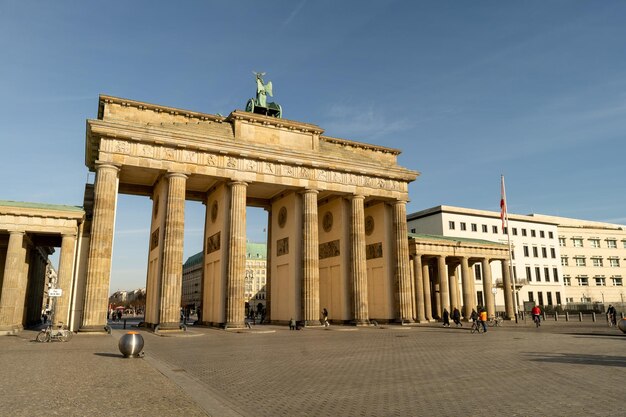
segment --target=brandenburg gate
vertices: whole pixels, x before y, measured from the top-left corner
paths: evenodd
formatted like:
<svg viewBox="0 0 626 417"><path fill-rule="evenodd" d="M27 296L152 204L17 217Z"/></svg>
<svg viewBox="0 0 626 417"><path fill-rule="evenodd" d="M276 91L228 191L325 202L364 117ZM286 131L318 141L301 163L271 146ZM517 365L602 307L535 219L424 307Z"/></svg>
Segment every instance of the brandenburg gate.
<svg viewBox="0 0 626 417"><path fill-rule="evenodd" d="M387 322L414 322L414 310L406 218L409 184L419 174L397 165L398 150L326 136L319 126L237 109L225 117L101 95L97 119L87 121L86 146L86 166L96 173L94 188L87 188L86 199L94 198L90 227L84 227L80 239L86 249L83 256L86 267L77 272L78 288L84 288L84 300L78 300L81 331L102 331L106 325L112 248L117 197L120 193L146 196L152 199L145 324L160 330L179 330L185 212L185 200L201 201L206 207L203 259L202 324L227 328L244 327L244 269L246 253L246 206L261 207L268 211L268 317L274 324L296 319L307 325L319 325L320 309L327 308L333 321L366 326L372 320Z"/></svg>

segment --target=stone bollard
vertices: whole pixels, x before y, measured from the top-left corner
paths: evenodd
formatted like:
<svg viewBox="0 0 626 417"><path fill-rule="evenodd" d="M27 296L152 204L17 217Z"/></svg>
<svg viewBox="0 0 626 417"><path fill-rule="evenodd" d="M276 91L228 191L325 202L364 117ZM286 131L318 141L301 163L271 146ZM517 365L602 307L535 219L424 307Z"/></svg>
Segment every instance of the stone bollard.
<svg viewBox="0 0 626 417"><path fill-rule="evenodd" d="M566 311L565 314L565 318L566 322L569 322L569 312Z"/></svg>
<svg viewBox="0 0 626 417"><path fill-rule="evenodd" d="M621 319L624 319L624 313L622 312L620 313Z"/></svg>
<svg viewBox="0 0 626 417"><path fill-rule="evenodd" d="M596 313L594 312L592 312L592 322L596 322Z"/></svg>
<svg viewBox="0 0 626 417"><path fill-rule="evenodd" d="M558 312L555 312L554 317L555 321L558 321Z"/></svg>
<svg viewBox="0 0 626 417"><path fill-rule="evenodd" d="M547 315L545 311L543 313L543 321L546 321Z"/></svg>
<svg viewBox="0 0 626 417"><path fill-rule="evenodd" d="M583 320L583 313L581 312L579 312L579 321L582 322Z"/></svg>

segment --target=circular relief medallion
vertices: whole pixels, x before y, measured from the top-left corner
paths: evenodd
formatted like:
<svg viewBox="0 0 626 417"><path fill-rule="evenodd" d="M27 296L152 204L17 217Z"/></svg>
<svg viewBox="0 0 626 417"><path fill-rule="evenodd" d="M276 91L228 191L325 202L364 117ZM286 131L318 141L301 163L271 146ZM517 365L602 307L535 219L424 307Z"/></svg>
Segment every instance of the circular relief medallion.
<svg viewBox="0 0 626 417"><path fill-rule="evenodd" d="M372 216L367 216L365 219L365 234L368 236L372 234L374 230L374 220Z"/></svg>
<svg viewBox="0 0 626 417"><path fill-rule="evenodd" d="M159 206L159 198L158 195L154 202L153 211L153 218L156 219L158 214Z"/></svg>
<svg viewBox="0 0 626 417"><path fill-rule="evenodd" d="M333 222L333 217L331 212L329 211L328 211L324 214L322 224L323 225L323 229L325 232L329 232L332 230Z"/></svg>
<svg viewBox="0 0 626 417"><path fill-rule="evenodd" d="M216 221L218 213L218 205L217 201L214 201L211 207L211 222L214 223Z"/></svg>
<svg viewBox="0 0 626 417"><path fill-rule="evenodd" d="M278 224L280 228L283 228L285 226L287 219L287 210L284 206L280 208L278 215Z"/></svg>

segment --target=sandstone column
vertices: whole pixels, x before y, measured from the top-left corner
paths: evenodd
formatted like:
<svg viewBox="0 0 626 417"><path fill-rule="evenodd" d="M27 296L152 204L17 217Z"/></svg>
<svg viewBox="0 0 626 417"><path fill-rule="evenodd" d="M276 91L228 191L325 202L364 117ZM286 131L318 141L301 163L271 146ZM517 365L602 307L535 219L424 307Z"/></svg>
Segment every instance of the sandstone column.
<svg viewBox="0 0 626 417"><path fill-rule="evenodd" d="M469 261L467 257L462 257L461 260L462 285L463 299L463 314L465 319L469 319L471 314L472 310L476 308L475 301L475 295L473 291L474 286L473 283L473 277L470 270L469 265Z"/></svg>
<svg viewBox="0 0 626 417"><path fill-rule="evenodd" d="M511 281L509 259L505 259L500 262L502 262L502 271L504 291L505 305L505 309L507 318L511 319L515 319L512 283Z"/></svg>
<svg viewBox="0 0 626 417"><path fill-rule="evenodd" d="M399 318L401 322L413 322L411 311L411 301L409 261L408 235L406 219L406 201L397 201L393 203L393 218L394 234L395 260L396 264L395 271L398 291L399 313Z"/></svg>
<svg viewBox="0 0 626 417"><path fill-rule="evenodd" d="M245 268L246 246L246 200L247 182L235 181L229 184L231 188L231 214L229 244L229 251L227 285L226 319L225 328L240 328L244 327L244 322L245 304L244 300L245 290Z"/></svg>
<svg viewBox="0 0 626 417"><path fill-rule="evenodd" d="M15 315L17 303L19 302L18 297L20 281L20 276L23 271L23 267L24 259L20 257L23 255L24 231L10 231L5 264L2 291L0 295L0 334L12 334L19 330L19 323L15 321Z"/></svg>
<svg viewBox="0 0 626 417"><path fill-rule="evenodd" d="M351 249L352 298L353 302L353 313L354 321L357 326L369 324L367 276L365 241L364 200L364 195L353 195L351 201L351 225L350 229Z"/></svg>
<svg viewBox="0 0 626 417"><path fill-rule="evenodd" d="M19 257L21 264L21 271L19 275L19 279L18 290L16 298L17 302L14 315L14 321L17 325L19 330L23 330L23 325L26 319L25 308L28 283L29 279L30 265L29 259L33 250L35 250L27 236L26 236L22 243L22 249Z"/></svg>
<svg viewBox="0 0 626 417"><path fill-rule="evenodd" d="M320 325L319 276L319 250L318 227L318 204L317 200L318 190L308 189L304 193L303 203L304 205L303 215L304 219L303 230L303 284L302 288L303 304L303 318L305 326Z"/></svg>
<svg viewBox="0 0 626 417"><path fill-rule="evenodd" d="M187 175L180 173L168 173L166 177L168 181L168 186L163 245L163 265L162 270L159 326L159 330L166 330L179 329L180 323L180 317L182 282L183 247L184 241L184 218L186 183Z"/></svg>
<svg viewBox="0 0 626 417"><path fill-rule="evenodd" d="M444 256L438 256L438 266L439 274L440 290L441 306L442 312L445 308L450 314L450 302L448 280L448 273Z"/></svg>
<svg viewBox="0 0 626 417"><path fill-rule="evenodd" d="M93 212L85 291L84 310L81 331L103 331L107 323L107 313L113 239L118 182L118 168L109 164L97 164L96 169L96 177L94 195Z"/></svg>
<svg viewBox="0 0 626 417"><path fill-rule="evenodd" d="M414 276L416 293L415 294L415 300L417 312L416 318L419 324L427 321L426 319L424 305L424 284L422 274L422 266L421 255L416 254L414 258Z"/></svg>
<svg viewBox="0 0 626 417"><path fill-rule="evenodd" d="M484 295L485 305L487 312L488 317L495 316L495 304L494 295L492 292L492 279L490 263L488 259L484 258L481 260L481 264L483 272L483 291Z"/></svg>
<svg viewBox="0 0 626 417"><path fill-rule="evenodd" d="M448 271L449 286L451 309L460 308L458 286L457 271L457 264L455 263L449 266Z"/></svg>
<svg viewBox="0 0 626 417"><path fill-rule="evenodd" d="M272 249L272 212L271 208L267 208L268 215L267 226L267 242L266 275L266 280L265 289L266 293L265 316L266 323L271 323L271 275L273 254Z"/></svg>
<svg viewBox="0 0 626 417"><path fill-rule="evenodd" d="M430 275L428 261L422 263L423 290L424 294L424 303L425 317L428 322L432 319L432 299L431 294Z"/></svg>
<svg viewBox="0 0 626 417"><path fill-rule="evenodd" d="M62 291L62 296L57 298L56 305L55 320L56 324L62 323L69 327L69 307L70 303L73 273L73 268L75 249L76 235L63 235L59 260L59 265L57 285Z"/></svg>

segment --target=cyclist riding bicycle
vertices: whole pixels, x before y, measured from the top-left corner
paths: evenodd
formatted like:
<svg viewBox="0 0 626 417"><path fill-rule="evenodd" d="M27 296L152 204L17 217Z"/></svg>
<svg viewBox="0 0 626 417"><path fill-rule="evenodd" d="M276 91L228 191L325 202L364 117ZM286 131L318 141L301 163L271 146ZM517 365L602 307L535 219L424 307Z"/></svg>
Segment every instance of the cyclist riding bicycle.
<svg viewBox="0 0 626 417"><path fill-rule="evenodd" d="M534 322L538 324L537 325L538 327L540 325L541 317L541 311L538 305L536 305L532 308L531 312L533 319Z"/></svg>

